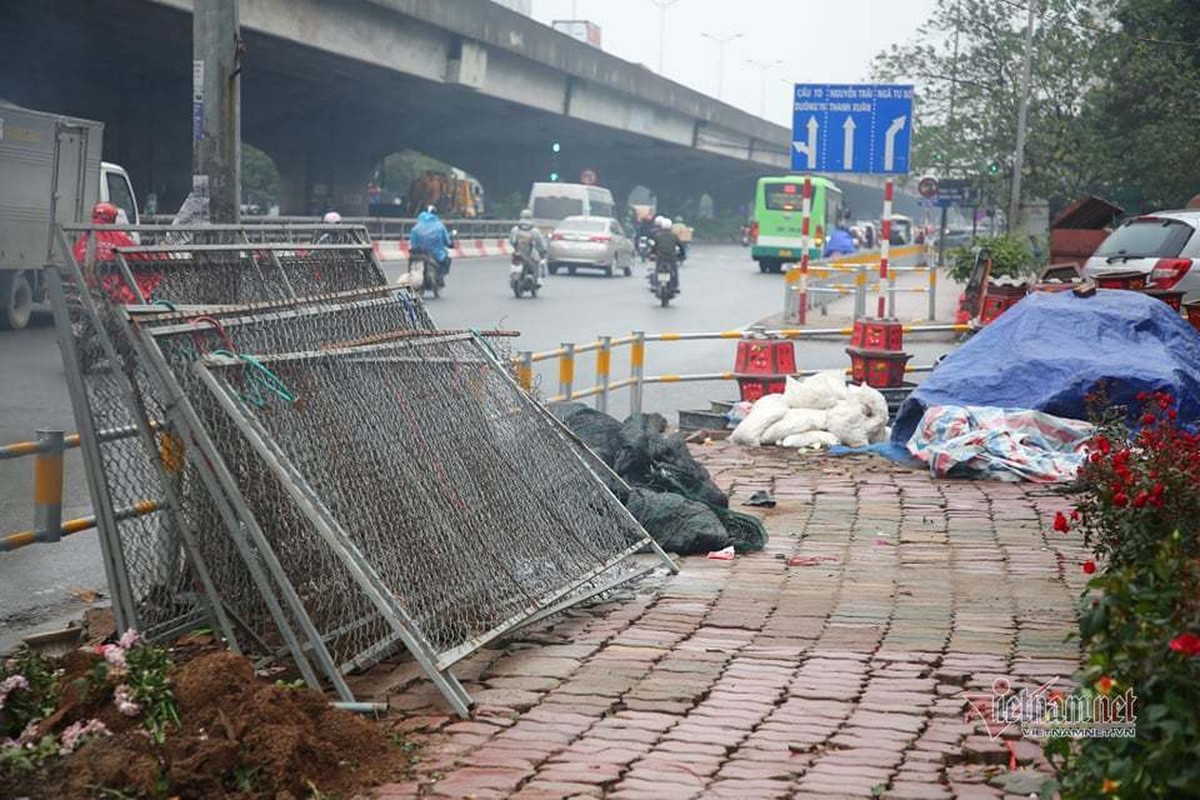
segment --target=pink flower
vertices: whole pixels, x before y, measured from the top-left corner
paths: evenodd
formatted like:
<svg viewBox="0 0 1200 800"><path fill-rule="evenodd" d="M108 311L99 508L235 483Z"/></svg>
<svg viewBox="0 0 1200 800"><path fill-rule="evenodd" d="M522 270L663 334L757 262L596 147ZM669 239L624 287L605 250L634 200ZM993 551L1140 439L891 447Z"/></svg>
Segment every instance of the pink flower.
<svg viewBox="0 0 1200 800"><path fill-rule="evenodd" d="M125 650L121 647L116 645L105 645L103 649L103 655L106 662L111 666L118 669L123 669L127 667L126 654Z"/></svg>
<svg viewBox="0 0 1200 800"><path fill-rule="evenodd" d="M140 640L140 635L136 629L130 628L118 639L118 646L126 650L130 649L136 645Z"/></svg>
<svg viewBox="0 0 1200 800"><path fill-rule="evenodd" d="M7 696L12 692L18 690L28 690L29 686L27 679L22 675L12 675L0 682L0 709L3 709Z"/></svg>
<svg viewBox="0 0 1200 800"><path fill-rule="evenodd" d="M125 684L120 684L114 691L114 702L119 712L123 715L133 717L141 713L141 708L139 704L135 702L133 689Z"/></svg>
<svg viewBox="0 0 1200 800"><path fill-rule="evenodd" d="M60 751L60 755L67 755L75 751L88 737L107 735L112 734L100 720L92 719L74 723L65 730L62 735L62 747Z"/></svg>

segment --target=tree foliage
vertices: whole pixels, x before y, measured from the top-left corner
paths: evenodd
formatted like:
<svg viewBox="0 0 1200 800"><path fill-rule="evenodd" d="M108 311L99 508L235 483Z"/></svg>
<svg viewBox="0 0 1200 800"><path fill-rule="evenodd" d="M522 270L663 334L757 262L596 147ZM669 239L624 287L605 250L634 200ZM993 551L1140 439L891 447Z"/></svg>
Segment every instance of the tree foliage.
<svg viewBox="0 0 1200 800"><path fill-rule="evenodd" d="M1149 206L1180 205L1200 188L1200 166L1192 156L1200 86L1200 4L1192 0L1039 0L1034 31L1028 130L1023 171L1024 198L1042 197L1058 208L1087 191L1098 191L1119 199L1140 193ZM913 43L893 47L876 58L873 71L879 80L908 80L918 85L914 165L949 175L977 178L993 200L1005 200L1011 184L1028 0L941 0ZM988 179L986 166L993 161L1000 165L1000 175Z"/></svg>

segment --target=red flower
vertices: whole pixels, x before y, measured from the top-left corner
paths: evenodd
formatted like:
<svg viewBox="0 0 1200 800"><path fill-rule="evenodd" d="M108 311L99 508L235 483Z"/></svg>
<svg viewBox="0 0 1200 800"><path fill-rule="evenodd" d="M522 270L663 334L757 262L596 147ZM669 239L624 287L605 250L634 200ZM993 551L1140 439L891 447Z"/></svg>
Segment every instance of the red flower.
<svg viewBox="0 0 1200 800"><path fill-rule="evenodd" d="M1138 492L1133 499L1133 506L1136 508L1141 508L1145 505L1149 498L1149 493L1143 490Z"/></svg>
<svg viewBox="0 0 1200 800"><path fill-rule="evenodd" d="M1156 417L1151 413L1145 413L1141 419L1142 425L1152 425L1156 421Z"/></svg>
<svg viewBox="0 0 1200 800"><path fill-rule="evenodd" d="M1103 459L1103 454L1097 451L1097 452L1091 452L1089 458L1092 464L1097 464Z"/></svg>
<svg viewBox="0 0 1200 800"><path fill-rule="evenodd" d="M1150 393L1145 391L1141 391L1136 394L1136 401L1144 403L1150 399Z"/></svg>
<svg viewBox="0 0 1200 800"><path fill-rule="evenodd" d="M1084 573L1090 575L1096 573L1096 563L1092 560L1087 560L1082 565L1082 569Z"/></svg>
<svg viewBox="0 0 1200 800"><path fill-rule="evenodd" d="M1170 409L1168 412L1168 417L1172 420L1176 420L1178 415L1176 409Z"/></svg>
<svg viewBox="0 0 1200 800"><path fill-rule="evenodd" d="M1181 635L1170 641L1169 646L1171 650L1178 652L1190 657L1194 657L1200 654L1200 636L1189 632Z"/></svg>
<svg viewBox="0 0 1200 800"><path fill-rule="evenodd" d="M1078 521L1081 517L1080 510L1077 508L1072 510L1070 517L1071 521Z"/></svg>
<svg viewBox="0 0 1200 800"><path fill-rule="evenodd" d="M1118 507L1125 507L1128 503L1128 495L1122 491L1114 494L1112 500L1113 504Z"/></svg>
<svg viewBox="0 0 1200 800"><path fill-rule="evenodd" d="M1165 410L1171 407L1173 400L1170 394L1164 393L1158 397L1158 404L1161 409Z"/></svg>
<svg viewBox="0 0 1200 800"><path fill-rule="evenodd" d="M1151 490L1151 494L1155 497L1161 497L1164 492L1165 488L1162 483L1155 483Z"/></svg>
<svg viewBox="0 0 1200 800"><path fill-rule="evenodd" d="M1098 435L1093 438L1093 444L1096 450L1106 454L1110 452L1111 448L1111 443L1104 435Z"/></svg>
<svg viewBox="0 0 1200 800"><path fill-rule="evenodd" d="M1107 696L1111 691L1116 682L1110 676L1103 676L1096 682L1096 686L1100 693Z"/></svg>
<svg viewBox="0 0 1200 800"><path fill-rule="evenodd" d="M1053 529L1064 534L1068 533L1070 529L1069 523L1066 517L1061 511L1056 511L1053 524Z"/></svg>

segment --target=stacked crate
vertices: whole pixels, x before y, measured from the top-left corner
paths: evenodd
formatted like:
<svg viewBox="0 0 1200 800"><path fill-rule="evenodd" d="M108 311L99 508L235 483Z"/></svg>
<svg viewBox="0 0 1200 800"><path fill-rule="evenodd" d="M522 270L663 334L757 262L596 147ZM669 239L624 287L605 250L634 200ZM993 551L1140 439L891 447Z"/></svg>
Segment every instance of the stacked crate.
<svg viewBox="0 0 1200 800"><path fill-rule="evenodd" d="M911 356L903 351L903 326L900 321L892 319L874 319L868 318L855 321L853 330L851 344L846 350L851 359L851 375L854 382L867 385L878 389L899 387L903 385L906 365Z"/></svg>

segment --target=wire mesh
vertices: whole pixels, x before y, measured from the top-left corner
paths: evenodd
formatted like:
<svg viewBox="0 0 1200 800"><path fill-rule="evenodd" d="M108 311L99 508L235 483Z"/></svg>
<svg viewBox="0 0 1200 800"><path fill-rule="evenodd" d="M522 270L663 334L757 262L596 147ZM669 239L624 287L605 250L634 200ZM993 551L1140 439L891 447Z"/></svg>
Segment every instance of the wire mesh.
<svg viewBox="0 0 1200 800"><path fill-rule="evenodd" d="M572 445L538 414L477 337L430 336L381 344L277 356L255 355L253 360L206 359L227 397L225 424L210 410L220 399L192 397L218 440L243 440L251 423L274 445L377 574L445 666L538 611L590 586L602 573L607 580L642 570L630 556L649 542L644 531L582 461ZM264 398L255 383L262 372L253 363L265 365L296 398L291 402L275 394ZM245 494L258 515L277 512L279 497L252 489ZM318 624L324 629L345 626L354 613Z"/></svg>
<svg viewBox="0 0 1200 800"><path fill-rule="evenodd" d="M228 616L243 647L275 655L289 650L304 672L311 656L341 692L348 692L339 672L369 665L406 643L457 708L465 709L465 694L444 669L498 634L647 571L632 555L652 542L540 407L518 388L504 332L437 332L419 297L388 286L364 234L313 227L301 231L263 228L142 229L140 245L115 248L116 260L83 266L70 258L60 321L79 356L77 402L101 430L140 423L151 440L92 441L84 451L104 496L93 501L116 510L143 499L159 500L163 511L101 526L129 582L127 618L153 635L180 628L204 609L206 587L222 620Z"/></svg>

